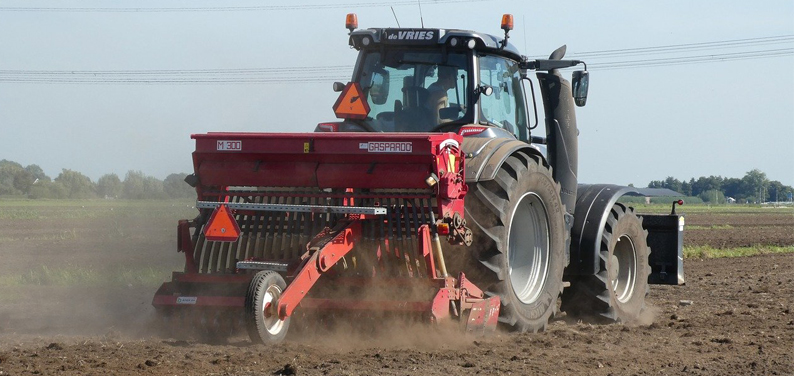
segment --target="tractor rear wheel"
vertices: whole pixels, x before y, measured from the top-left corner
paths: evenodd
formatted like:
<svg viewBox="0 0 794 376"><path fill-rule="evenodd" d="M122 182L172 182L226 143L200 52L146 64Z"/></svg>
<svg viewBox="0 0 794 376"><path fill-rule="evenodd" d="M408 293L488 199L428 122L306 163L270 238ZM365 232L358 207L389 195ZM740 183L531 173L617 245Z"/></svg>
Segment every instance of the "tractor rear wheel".
<svg viewBox="0 0 794 376"><path fill-rule="evenodd" d="M467 257L454 258L455 266L465 272L466 276L489 295L499 297L501 301L499 322L508 329L521 332L545 330L549 320L555 313L558 299L563 289L562 276L566 261L565 246L567 237L564 222L564 208L559 195L559 186L553 179L551 170L540 157L519 152L508 158L498 172L494 180L475 183L466 198L466 216L474 234L474 244L466 250Z"/></svg>
<svg viewBox="0 0 794 376"><path fill-rule="evenodd" d="M255 275L249 285L245 301L246 328L252 342L258 344L272 344L282 342L287 334L291 318L280 319L277 312L278 301L286 288L286 283L282 276L274 271L261 271Z"/></svg>
<svg viewBox="0 0 794 376"><path fill-rule="evenodd" d="M639 321L645 308L645 298L648 293L648 276L651 270L648 261L650 250L647 244L647 231L642 228L642 219L635 214L633 209L617 202L610 212L603 233L599 255L600 270L596 275L572 277L570 286L562 296L562 309L572 316L601 323L618 322L635 323Z"/></svg>

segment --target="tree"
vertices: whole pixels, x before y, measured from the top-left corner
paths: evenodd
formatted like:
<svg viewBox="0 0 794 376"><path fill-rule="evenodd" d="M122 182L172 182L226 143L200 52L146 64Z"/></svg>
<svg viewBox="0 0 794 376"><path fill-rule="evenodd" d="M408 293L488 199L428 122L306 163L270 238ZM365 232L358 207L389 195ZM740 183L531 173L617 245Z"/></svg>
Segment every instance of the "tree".
<svg viewBox="0 0 794 376"><path fill-rule="evenodd" d="M703 191L698 197L702 199L705 202L713 204L720 204L726 202L725 196L722 191L714 189L713 190Z"/></svg>
<svg viewBox="0 0 794 376"><path fill-rule="evenodd" d="M741 200L747 197L742 192L742 180L738 178L726 178L723 182L722 189L725 195L729 197L732 197L738 200Z"/></svg>
<svg viewBox="0 0 794 376"><path fill-rule="evenodd" d="M0 195L18 195L22 193L18 188L16 188L14 183L15 177L19 171L25 171L20 164L15 162L2 159L4 160L0 160Z"/></svg>
<svg viewBox="0 0 794 376"><path fill-rule="evenodd" d="M78 199L83 199L96 197L96 186L88 177L78 172L67 169L63 169L61 173L55 180L63 185L67 192L69 198Z"/></svg>
<svg viewBox="0 0 794 376"><path fill-rule="evenodd" d="M144 198L153 199L159 199L168 198L164 191L163 182L156 178L151 176L146 176L144 179Z"/></svg>
<svg viewBox="0 0 794 376"><path fill-rule="evenodd" d="M24 194L28 194L35 180L35 176L28 171L24 169L19 169L14 175L13 186L18 190Z"/></svg>
<svg viewBox="0 0 794 376"><path fill-rule="evenodd" d="M787 201L789 192L794 193L794 188L783 185L780 181L771 181L768 188L769 190L769 195L770 200L773 200L779 202Z"/></svg>
<svg viewBox="0 0 794 376"><path fill-rule="evenodd" d="M164 190L168 197L173 198L188 198L195 197L195 189L185 182L184 180L187 174L183 173L175 173L167 176L163 182Z"/></svg>
<svg viewBox="0 0 794 376"><path fill-rule="evenodd" d="M681 193L685 196L692 196L693 194L692 186L694 181L694 179L692 179L688 182L686 181L682 181L680 194Z"/></svg>
<svg viewBox="0 0 794 376"><path fill-rule="evenodd" d="M38 181L51 181L51 178L45 174L43 170L39 166L35 164L32 164L25 167L25 170L32 174L34 178L34 182L37 178Z"/></svg>
<svg viewBox="0 0 794 376"><path fill-rule="evenodd" d="M100 197L111 198L118 198L122 192L123 186L121 181L117 174L112 173L110 174L106 174L99 178L97 182L97 192Z"/></svg>
<svg viewBox="0 0 794 376"><path fill-rule="evenodd" d="M713 176L708 177L701 177L696 181L692 185L691 193L694 195L699 195L704 192L712 190L721 190L723 179L719 176Z"/></svg>
<svg viewBox="0 0 794 376"><path fill-rule="evenodd" d="M64 199L69 197L67 189L60 182L54 181L44 180L36 183L31 187L28 197L32 199L50 198L51 199Z"/></svg>
<svg viewBox="0 0 794 376"><path fill-rule="evenodd" d="M145 198L144 190L144 186L145 176L141 171L135 171L129 170L126 175L123 184L123 196L128 199L141 199Z"/></svg>
<svg viewBox="0 0 794 376"><path fill-rule="evenodd" d="M746 174L742 179L742 193L749 197L749 196L753 196L757 197L759 202L763 202L766 201L767 195L766 189L769 181L768 180L765 173L757 169L753 169Z"/></svg>

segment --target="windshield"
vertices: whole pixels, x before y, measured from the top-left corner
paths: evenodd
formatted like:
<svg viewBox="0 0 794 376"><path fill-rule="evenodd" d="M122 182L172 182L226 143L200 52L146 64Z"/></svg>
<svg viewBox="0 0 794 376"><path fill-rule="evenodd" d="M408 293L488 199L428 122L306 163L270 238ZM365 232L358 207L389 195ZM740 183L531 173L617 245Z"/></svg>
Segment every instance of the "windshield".
<svg viewBox="0 0 794 376"><path fill-rule="evenodd" d="M371 110L364 122L375 131L394 132L426 132L435 130L439 125L460 120L467 114L468 93L468 72L466 55L461 53L449 53L445 55L437 51L405 50L392 50L385 52L370 52L366 54L362 69L357 80L361 85Z"/></svg>

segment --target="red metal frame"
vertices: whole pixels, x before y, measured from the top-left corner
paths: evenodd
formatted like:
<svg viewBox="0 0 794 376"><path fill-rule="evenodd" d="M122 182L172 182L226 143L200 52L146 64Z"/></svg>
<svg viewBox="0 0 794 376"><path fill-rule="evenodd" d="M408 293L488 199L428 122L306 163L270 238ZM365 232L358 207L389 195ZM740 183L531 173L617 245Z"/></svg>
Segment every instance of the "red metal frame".
<svg viewBox="0 0 794 376"><path fill-rule="evenodd" d="M355 201L340 193L363 189L408 189L418 193L395 193L395 197L431 196L435 198L437 223L455 224L451 232L456 234L465 229L460 220L464 216L463 199L467 192L464 170L464 156L460 148L462 136L452 133L434 134L412 133L332 133L279 134L261 133L212 133L191 135L197 141L193 161L199 184L196 188L200 200L227 201L236 194L229 187L240 186L333 189L327 196L344 197L345 205L355 205ZM309 251L289 269L288 285L278 302L278 316L283 319L290 316L298 306L306 309L400 311L427 312L436 322L469 311L466 323L468 330L486 330L495 328L500 306L498 297L488 298L461 273L456 278L439 276L431 236L431 224L422 225L418 230L418 249L426 262L428 278L407 278L384 280L381 284L397 292L422 285L428 287L429 297L427 301L401 300L395 297L378 301L325 299L306 296L322 275L355 248L362 236L362 220L383 220L372 216L352 215L345 218L333 232L330 241L314 239L307 247ZM177 306L179 297L188 297L188 303L198 306L243 307L245 291L254 274L200 274L194 259L190 229L196 227L196 222L180 221L178 228L178 250L185 253L186 273L174 273L172 281L163 285L153 300L156 306ZM229 293L222 296L187 296L180 286L212 287ZM340 284L362 284L362 279L336 276L333 281ZM240 216L252 213L236 211ZM460 236L453 242L460 244ZM373 285L371 278L365 285Z"/></svg>
<svg viewBox="0 0 794 376"><path fill-rule="evenodd" d="M355 243L361 236L361 222L356 220L351 222L334 236L326 245L321 248L312 250L311 256L306 260L280 298L278 304L278 313L280 318L284 319L290 315L323 273L327 271L338 261L353 249Z"/></svg>

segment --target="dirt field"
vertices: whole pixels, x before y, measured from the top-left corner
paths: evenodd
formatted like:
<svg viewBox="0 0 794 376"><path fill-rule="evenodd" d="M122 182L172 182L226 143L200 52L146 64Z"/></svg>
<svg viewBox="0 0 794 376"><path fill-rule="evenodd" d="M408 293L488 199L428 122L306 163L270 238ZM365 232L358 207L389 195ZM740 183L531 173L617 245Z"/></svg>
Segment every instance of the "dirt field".
<svg viewBox="0 0 794 376"><path fill-rule="evenodd" d="M546 333L518 335L502 333L486 338L468 338L447 329L410 326L381 329L376 333L343 329L332 335L298 338L277 347L251 346L245 337L234 338L226 345L210 345L159 337L148 328L153 311L149 303L156 286L182 265L181 256L175 252L175 218L192 216L189 204L155 203L93 202L43 205L0 203L0 375L106 375L110 374L197 375L268 375L272 374L333 375L566 374L609 375L642 374L749 375L794 375L794 252L738 258L685 260L687 285L678 287L653 286L648 299L655 317L651 325L632 327L621 325L595 326L557 318ZM771 209L729 213L697 211L687 215L686 244L723 248L766 245L794 247L794 212Z"/></svg>

